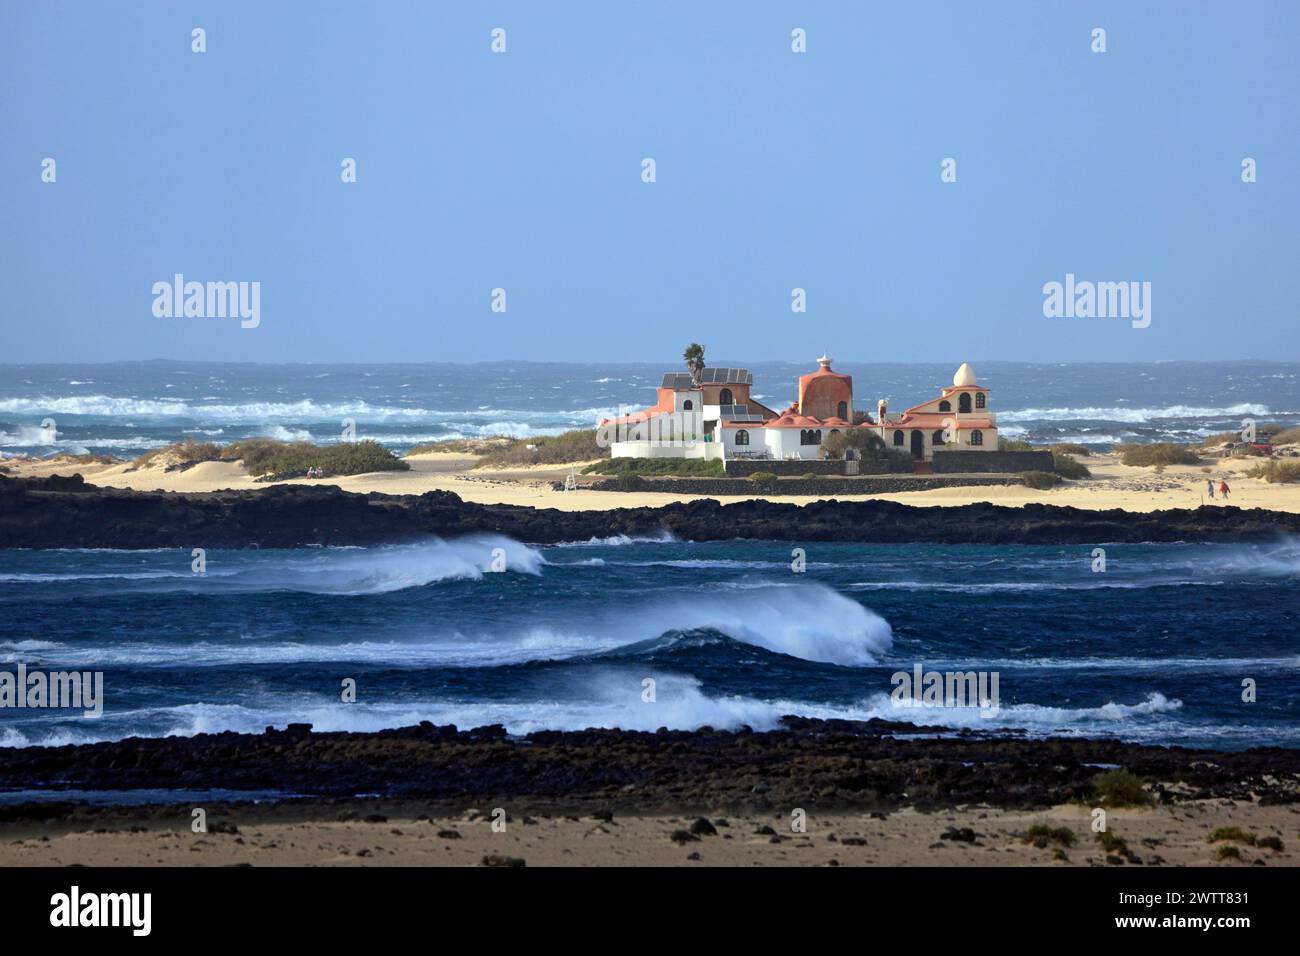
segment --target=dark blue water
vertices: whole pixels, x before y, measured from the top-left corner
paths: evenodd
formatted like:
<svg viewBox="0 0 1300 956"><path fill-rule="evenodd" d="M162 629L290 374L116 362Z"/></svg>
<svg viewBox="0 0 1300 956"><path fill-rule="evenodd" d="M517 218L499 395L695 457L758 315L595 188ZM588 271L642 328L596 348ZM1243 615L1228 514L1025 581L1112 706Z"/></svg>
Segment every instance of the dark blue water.
<svg viewBox="0 0 1300 956"><path fill-rule="evenodd" d="M1227 748L1300 743L1300 546L1283 540L1264 546L1187 544L1107 545L1105 572L1093 571L1092 547L805 544L807 572L792 571L792 544L772 542L609 541L540 549L486 536L400 547L208 552L206 574L193 573L189 551L0 551L0 667L102 670L107 698L103 717L87 718L64 711L0 710L0 742L20 745L225 730L254 731L304 720L321 729L377 729L428 720L465 726L502 722L514 733L544 728L774 725L780 714L898 718L955 728L1012 728L1034 735L1061 733ZM983 717L976 707L908 707L891 700L892 674L924 669L998 672L1000 692L998 715ZM356 680L357 702L339 699L346 678ZM1241 701L1245 678L1257 682L1257 702ZM654 680L655 701L643 700L646 679Z"/></svg>
<svg viewBox="0 0 1300 956"><path fill-rule="evenodd" d="M503 434L523 437L591 426L623 405L649 405L665 371L682 371L679 359L633 364L544 364L514 363L387 365L272 365L154 362L89 365L0 365L0 454L106 453L127 457L188 437L221 443L256 435L331 443L341 439L344 419L354 423L358 437L375 439L400 452L430 440ZM1294 362L1046 364L975 361L978 380L990 388L990 408L998 413L1001 435L1038 442L1073 441L1100 447L1126 441L1197 440L1212 433L1238 429L1244 417L1287 424L1300 424L1300 364ZM894 411L927 400L951 382L959 356L950 362L931 364L869 364L839 361L835 367L854 376L856 406L874 413L877 400L885 397ZM798 376L816 369L812 356L805 362L751 363L756 398L777 409L796 399Z"/></svg>

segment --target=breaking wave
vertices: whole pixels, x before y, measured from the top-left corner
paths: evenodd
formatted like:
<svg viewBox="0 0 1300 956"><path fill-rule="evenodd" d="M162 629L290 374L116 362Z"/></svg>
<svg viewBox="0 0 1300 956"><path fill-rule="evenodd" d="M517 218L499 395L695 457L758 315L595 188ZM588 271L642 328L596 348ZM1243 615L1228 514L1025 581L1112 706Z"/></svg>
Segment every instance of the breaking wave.
<svg viewBox="0 0 1300 956"><path fill-rule="evenodd" d="M521 735L543 730L578 730L595 727L650 731L662 727L690 731L704 726L732 730L745 726L761 731L777 728L783 715L830 719L863 720L881 718L952 730L1020 729L1031 736L1120 734L1137 740L1163 733L1162 718L1183 706L1155 691L1133 705L1109 701L1093 707L1068 708L1026 704L1003 707L995 717L984 718L976 708L906 706L892 703L888 694L844 706L812 704L794 699L762 699L740 695L709 696L695 678L667 674L657 677L653 704L643 701L639 674L612 670L583 678L582 684L548 698L523 701L432 699L396 702L358 703L344 707L324 698L301 695L287 701L283 696L252 702L225 704L199 703L107 713L96 721L67 726L5 728L0 746L58 745L116 739L136 734L185 736L226 731L258 733L268 725L283 727L291 722L308 722L318 731L366 732L416 724L423 720L469 728L501 723L510 733Z"/></svg>
<svg viewBox="0 0 1300 956"><path fill-rule="evenodd" d="M998 412L998 422L1047 421L1108 421L1124 423L1141 424L1155 420L1193 418L1224 418L1244 415L1257 416L1275 414L1290 415L1294 412L1272 412L1267 405L1255 403L1240 403L1231 406L1213 407L1175 405L1160 407L1130 408L1118 407L1071 407L1031 408Z"/></svg>
<svg viewBox="0 0 1300 956"><path fill-rule="evenodd" d="M868 609L820 584L762 585L705 596L680 597L600 611L561 623L483 627L474 630L421 624L408 638L335 642L303 640L209 639L197 642L117 641L112 647L60 645L33 656L72 666L81 664L190 667L297 663L352 662L397 667L443 666L478 667L594 657L642 645L671 634L692 631L714 631L741 643L803 660L847 666L870 666L892 645L890 624ZM450 571L440 557L414 572L406 565L397 577L372 560L362 562L371 578L348 577L341 582L317 581L313 586L318 593L375 593L427 582L434 570L443 580ZM472 560L461 557L455 569L465 576L483 573ZM319 578L322 573L302 571L301 578ZM283 589L283 574L269 579ZM259 585L264 590L275 589L270 582ZM370 590L356 590L364 583Z"/></svg>

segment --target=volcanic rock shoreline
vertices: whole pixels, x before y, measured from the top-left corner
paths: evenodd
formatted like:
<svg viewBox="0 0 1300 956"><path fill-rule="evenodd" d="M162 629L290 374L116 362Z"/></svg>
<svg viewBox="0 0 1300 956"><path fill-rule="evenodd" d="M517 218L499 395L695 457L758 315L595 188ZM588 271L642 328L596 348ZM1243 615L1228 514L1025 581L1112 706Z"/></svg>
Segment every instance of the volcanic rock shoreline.
<svg viewBox="0 0 1300 956"><path fill-rule="evenodd" d="M386 731L313 733L305 723L259 734L217 733L190 737L136 738L104 743L0 750L0 788L8 790L216 789L301 795L307 808L351 803L358 797L424 801L458 808L501 798L520 811L593 809L645 813L679 812L701 807L748 811L797 806L821 812L895 810L906 806L925 811L964 805L1033 809L1095 799L1095 780L1104 767L1121 766L1145 780L1156 803L1219 798L1270 805L1300 804L1300 749L1258 748L1237 753L1129 744L1112 740L1061 738L1038 740L978 733L943 736L906 722L826 720L786 716L777 729L758 733L749 729L639 732L613 729L538 732L516 739L498 725L467 730L428 723ZM0 807L0 821L56 817L71 813L78 805L56 800Z"/></svg>
<svg viewBox="0 0 1300 956"><path fill-rule="evenodd" d="M889 543L1069 544L1162 541L1266 541L1300 533L1300 514L1225 506L1150 512L1102 511L1036 504L1013 507L978 504L948 507L918 507L883 501L821 501L802 506L758 500L729 503L701 500L658 507L569 512L520 506L471 504L444 490L416 496L347 493L334 486L281 485L263 489L203 493L143 492L94 486L75 476L37 479L0 478L0 548L289 548L316 545L368 545L491 532L538 544L612 537L670 535L696 541L747 539Z"/></svg>

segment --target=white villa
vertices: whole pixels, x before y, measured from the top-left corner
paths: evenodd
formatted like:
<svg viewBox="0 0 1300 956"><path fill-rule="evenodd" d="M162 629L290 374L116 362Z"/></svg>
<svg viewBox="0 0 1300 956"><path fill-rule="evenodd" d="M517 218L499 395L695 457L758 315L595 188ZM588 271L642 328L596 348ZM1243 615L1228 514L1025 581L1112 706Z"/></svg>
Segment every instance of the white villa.
<svg viewBox="0 0 1300 956"><path fill-rule="evenodd" d="M668 373L663 377L655 406L601 421L599 428L610 443L612 457L805 460L820 459L822 442L834 432L860 428L873 430L888 447L908 452L917 460L931 461L935 450L998 450L996 418L988 409L987 389L978 385L970 364L963 363L954 375L952 386L941 389L940 395L890 418L885 400L877 403L877 418L862 412L854 425L852 377L832 370L830 357L821 356L818 369L799 378L797 399L782 411L776 411L751 398L753 374L742 368L704 368L697 381L689 374Z"/></svg>

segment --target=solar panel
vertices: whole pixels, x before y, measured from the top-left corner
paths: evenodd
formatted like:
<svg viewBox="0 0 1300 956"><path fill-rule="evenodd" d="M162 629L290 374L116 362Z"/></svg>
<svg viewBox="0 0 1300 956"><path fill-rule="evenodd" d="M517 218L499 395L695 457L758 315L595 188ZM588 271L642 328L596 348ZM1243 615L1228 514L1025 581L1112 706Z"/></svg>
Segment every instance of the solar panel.
<svg viewBox="0 0 1300 956"><path fill-rule="evenodd" d="M742 404L740 405L732 405L720 406L720 419L728 421L762 421L764 420L762 415L752 411L747 405Z"/></svg>
<svg viewBox="0 0 1300 956"><path fill-rule="evenodd" d="M752 375L748 370L741 368L734 368L710 367L703 370L700 380L702 384L752 384Z"/></svg>

